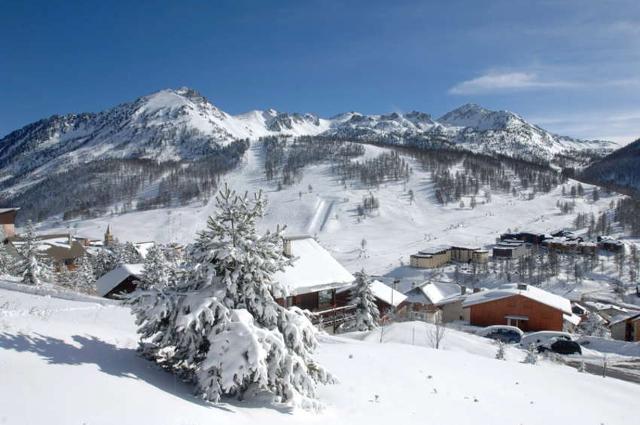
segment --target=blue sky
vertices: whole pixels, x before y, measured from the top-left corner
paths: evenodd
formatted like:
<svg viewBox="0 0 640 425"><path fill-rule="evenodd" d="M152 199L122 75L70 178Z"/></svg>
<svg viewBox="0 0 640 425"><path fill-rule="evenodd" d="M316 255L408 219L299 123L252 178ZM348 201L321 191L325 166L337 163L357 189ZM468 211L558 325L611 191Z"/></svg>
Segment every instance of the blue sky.
<svg viewBox="0 0 640 425"><path fill-rule="evenodd" d="M509 109L548 129L571 136L629 141L640 136L640 1L569 0L559 1L450 1L434 2L409 0L381 1L211 1L199 0L169 1L21 1L0 2L0 136L40 118L57 113L97 111L164 88L186 86L196 89L230 114L271 107L285 111L314 112L327 117L350 109L368 113L419 110L438 116L464 103L473 102L494 109Z"/></svg>

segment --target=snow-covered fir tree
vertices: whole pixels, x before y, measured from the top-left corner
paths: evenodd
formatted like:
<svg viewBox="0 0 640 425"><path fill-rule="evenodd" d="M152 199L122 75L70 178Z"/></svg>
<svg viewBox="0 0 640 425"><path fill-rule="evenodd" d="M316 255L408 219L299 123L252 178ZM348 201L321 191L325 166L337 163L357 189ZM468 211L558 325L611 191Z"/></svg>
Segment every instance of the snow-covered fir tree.
<svg viewBox="0 0 640 425"><path fill-rule="evenodd" d="M142 257L132 242L127 242L125 243L115 244L113 247L113 252L115 259L116 265L129 264L138 264L144 262Z"/></svg>
<svg viewBox="0 0 640 425"><path fill-rule="evenodd" d="M50 270L49 266L41 256L38 250L38 238L35 232L35 228L30 220L26 227L26 231L23 237L23 241L18 250L22 258L17 262L16 266L17 274L22 277L22 283L34 285L42 282L40 281L49 279L50 275Z"/></svg>
<svg viewBox="0 0 640 425"><path fill-rule="evenodd" d="M72 287L73 285L74 274L67 266L63 264L58 271L55 276L55 281L59 286L68 287Z"/></svg>
<svg viewBox="0 0 640 425"><path fill-rule="evenodd" d="M610 331L605 320L598 314L594 312L589 312L584 320L581 321L577 329L577 333L584 335L590 336L603 337L610 337Z"/></svg>
<svg viewBox="0 0 640 425"><path fill-rule="evenodd" d="M72 278L72 287L77 291L88 293L95 293L95 275L92 262L88 255L85 255L76 260L77 269L73 271Z"/></svg>
<svg viewBox="0 0 640 425"><path fill-rule="evenodd" d="M352 302L356 307L355 328L360 331L372 330L378 327L378 323L380 319L380 314L370 287L371 283L369 276L363 270L356 274L356 278L355 285L352 291Z"/></svg>
<svg viewBox="0 0 640 425"><path fill-rule="evenodd" d="M312 355L317 345L315 328L304 313L296 307L286 309L275 301L273 294L286 292L272 275L290 265L290 261L282 252L282 229L258 235L255 222L264 215L265 200L260 193L252 197L237 194L226 186L216 196L217 210L188 251L186 269L177 285L136 291L131 301L139 327L142 354L194 384L198 394L206 400L217 401L224 396L244 397L256 391L269 391L279 400L309 407L317 406L316 384L332 382L331 376L313 360Z"/></svg>
<svg viewBox="0 0 640 425"><path fill-rule="evenodd" d="M95 255L91 257L92 265L94 272L94 278L97 280L105 274L111 271L118 265L116 257L112 252L107 249L100 249Z"/></svg>
<svg viewBox="0 0 640 425"><path fill-rule="evenodd" d="M140 287L145 288L153 287L160 288L166 288L174 279L173 275L174 269L166 257L161 246L154 244L147 252L144 262L144 266L141 278L140 279Z"/></svg>
<svg viewBox="0 0 640 425"><path fill-rule="evenodd" d="M9 275L14 274L17 260L16 260L15 256L8 252L6 244L0 243L0 274Z"/></svg>

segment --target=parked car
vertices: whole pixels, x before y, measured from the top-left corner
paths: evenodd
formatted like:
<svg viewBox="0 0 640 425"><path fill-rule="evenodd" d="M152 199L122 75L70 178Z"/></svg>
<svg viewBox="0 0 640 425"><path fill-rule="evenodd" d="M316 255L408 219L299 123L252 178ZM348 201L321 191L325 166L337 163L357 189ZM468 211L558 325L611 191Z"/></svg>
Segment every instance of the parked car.
<svg viewBox="0 0 640 425"><path fill-rule="evenodd" d="M552 343L549 350L555 353L567 355L574 354L582 354L581 346L577 342L573 341L569 341L561 339L558 339Z"/></svg>
<svg viewBox="0 0 640 425"><path fill-rule="evenodd" d="M488 338L504 342L505 343L513 343L517 344L521 341L523 334L522 330L518 328L513 326L501 325L494 325L485 328L476 333L479 335Z"/></svg>
<svg viewBox="0 0 640 425"><path fill-rule="evenodd" d="M550 346L555 340L561 339L569 341L573 340L570 334L565 332L551 331L540 331L527 334L522 337L520 344L523 348L528 348L530 344L534 344L537 347L543 345Z"/></svg>
<svg viewBox="0 0 640 425"><path fill-rule="evenodd" d="M528 348L532 343L536 348L538 352L551 351L560 354L581 354L582 351L580 345L574 341L571 335L565 332L549 331L541 331L525 335L521 340L520 345L524 348Z"/></svg>

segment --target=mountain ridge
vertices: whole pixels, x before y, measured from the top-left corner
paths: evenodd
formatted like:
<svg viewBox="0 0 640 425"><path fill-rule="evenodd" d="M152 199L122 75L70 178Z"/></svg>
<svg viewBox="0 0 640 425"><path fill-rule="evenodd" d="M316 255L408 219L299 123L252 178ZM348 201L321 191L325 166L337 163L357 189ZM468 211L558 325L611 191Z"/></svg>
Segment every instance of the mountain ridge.
<svg viewBox="0 0 640 425"><path fill-rule="evenodd" d="M8 181L18 185L29 183L21 180L29 177L33 180L97 159L146 159L160 162L197 160L220 151L234 141L269 136L319 136L396 145L430 146L435 143L445 143L452 147L490 155L501 155L534 162L550 162L558 155L570 156L572 152L592 151L602 155L612 150L612 142L579 140L556 135L528 122L518 115L508 111L492 111L475 104L466 104L447 113L438 119L419 111L373 115L351 112L340 114L328 119L309 113L286 113L272 109L251 111L233 116L217 107L194 89L183 87L176 89L164 89L96 113L83 113L56 115L36 121L10 133L0 140L0 191L8 190Z"/></svg>

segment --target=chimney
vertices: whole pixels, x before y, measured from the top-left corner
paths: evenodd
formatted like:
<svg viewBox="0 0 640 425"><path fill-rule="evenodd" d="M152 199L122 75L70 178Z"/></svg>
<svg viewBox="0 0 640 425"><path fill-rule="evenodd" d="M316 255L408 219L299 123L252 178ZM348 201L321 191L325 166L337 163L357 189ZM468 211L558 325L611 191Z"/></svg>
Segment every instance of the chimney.
<svg viewBox="0 0 640 425"><path fill-rule="evenodd" d="M476 293L480 292L481 288L477 287L474 287L473 289L473 293Z"/></svg>
<svg viewBox="0 0 640 425"><path fill-rule="evenodd" d="M527 284L525 283L519 283L518 282L517 287L518 290L522 290L526 291L527 289Z"/></svg>
<svg viewBox="0 0 640 425"><path fill-rule="evenodd" d="M289 257L293 257L292 247L292 243L291 239L285 238L283 240L283 252L285 256Z"/></svg>
<svg viewBox="0 0 640 425"><path fill-rule="evenodd" d="M460 285L460 295L465 295L466 293L466 288L467 290L466 286L462 285Z"/></svg>

